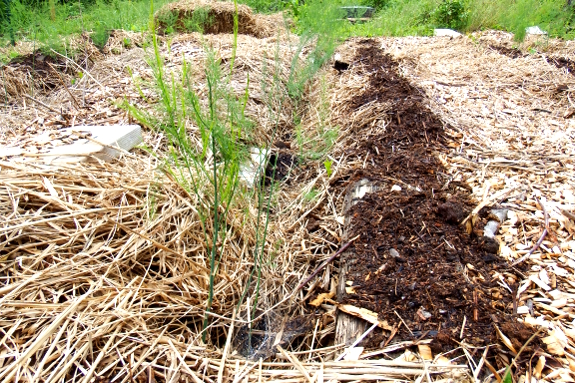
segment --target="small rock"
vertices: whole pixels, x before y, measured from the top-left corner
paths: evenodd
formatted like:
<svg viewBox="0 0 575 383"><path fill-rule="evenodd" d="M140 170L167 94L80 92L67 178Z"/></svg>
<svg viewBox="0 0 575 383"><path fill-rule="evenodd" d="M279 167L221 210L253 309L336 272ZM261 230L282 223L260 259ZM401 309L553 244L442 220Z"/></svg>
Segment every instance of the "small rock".
<svg viewBox="0 0 575 383"><path fill-rule="evenodd" d="M480 245L481 249L488 253L493 254L498 254L500 245L498 241L496 239L483 236L483 237L480 238Z"/></svg>
<svg viewBox="0 0 575 383"><path fill-rule="evenodd" d="M422 307L421 306L417 312L417 314L422 320L426 320L432 317L432 314L428 312Z"/></svg>
<svg viewBox="0 0 575 383"><path fill-rule="evenodd" d="M400 256L399 252L396 249L392 248L389 250L389 254L398 262L402 263L407 262L405 261L407 260Z"/></svg>

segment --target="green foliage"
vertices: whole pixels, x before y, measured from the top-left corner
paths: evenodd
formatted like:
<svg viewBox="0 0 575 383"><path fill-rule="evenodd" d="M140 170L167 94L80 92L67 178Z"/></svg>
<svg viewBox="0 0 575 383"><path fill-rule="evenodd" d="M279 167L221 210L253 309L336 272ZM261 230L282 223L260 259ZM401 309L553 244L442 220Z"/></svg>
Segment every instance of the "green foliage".
<svg viewBox="0 0 575 383"><path fill-rule="evenodd" d="M566 6L566 0L411 0L388 0L371 21L363 24L347 25L346 36L380 36L431 35L434 28L443 27L458 29L467 32L485 29L500 29L513 32L517 40L522 40L525 35L525 27L538 25L542 29L549 32L549 37L575 38L575 6ZM363 4L368 4L370 0L366 0Z"/></svg>
<svg viewBox="0 0 575 383"><path fill-rule="evenodd" d="M510 365L505 371L502 381L502 383L513 383L513 379Z"/></svg>
<svg viewBox="0 0 575 383"><path fill-rule="evenodd" d="M462 1L458 0L443 0L435 10L433 15L438 27L458 30L462 30L466 24L468 14Z"/></svg>
<svg viewBox="0 0 575 383"><path fill-rule="evenodd" d="M193 11L191 17L183 19L184 29L189 32L198 32L203 33L206 27L208 27L214 23L214 17L210 13L210 9L207 7L201 7Z"/></svg>
<svg viewBox="0 0 575 383"><path fill-rule="evenodd" d="M438 0L388 0L385 5L375 16L371 21L363 24L348 25L348 35L353 36L381 36L428 35L432 33L433 29L433 22L432 18L433 12L438 4Z"/></svg>
<svg viewBox="0 0 575 383"><path fill-rule="evenodd" d="M333 161L329 159L328 159L323 162L323 163L326 170L327 176L329 178L331 177L332 173L332 167Z"/></svg>
<svg viewBox="0 0 575 383"><path fill-rule="evenodd" d="M168 11L159 12L157 16L157 19L160 24L165 26L165 33L170 34L175 32L177 20L178 20L178 13L170 10L166 10Z"/></svg>
<svg viewBox="0 0 575 383"><path fill-rule="evenodd" d="M361 5L368 6L375 8L377 10L382 9L387 6L390 1L391 0L362 0L361 3Z"/></svg>
<svg viewBox="0 0 575 383"><path fill-rule="evenodd" d="M501 29L513 32L518 40L524 37L526 27L536 25L549 32L550 37L561 37L570 39L575 37L575 7L566 5L566 0L351 0L240 0L258 12L275 12L287 10L297 24L294 30L302 35L304 43L309 43L323 33L318 51L310 56L313 65L306 65L306 72L293 76L292 91L294 95L301 94L301 86L328 58L333 46L349 36L377 36L430 35L435 27L444 27L470 31L490 28ZM5 44L12 40L29 39L65 54L70 54L66 50L66 37L86 31L91 32L92 38L99 47L106 43L110 30L119 29L134 31L146 31L150 0L102 0L62 1L0 0L0 43ZM343 14L339 7L359 4L373 7L378 10L374 18L366 23L353 24L340 20ZM208 16L200 12L185 23L184 28L200 32ZM155 5L158 9L164 4L174 0L157 0ZM11 1L11 19L7 15L7 4ZM51 20L52 10L56 20Z"/></svg>
<svg viewBox="0 0 575 383"><path fill-rule="evenodd" d="M247 151L242 142L242 138L245 130L251 128L252 124L244 115L248 94L241 98L236 98L230 88L231 71L227 75L223 73L222 66L213 49L206 48L207 56L205 64L206 92L207 106L203 103L194 86L191 69L184 59L180 73L169 72L164 66L164 59L160 53L155 34L153 40L154 55L149 62L153 72L159 104L159 116L126 104L127 108L133 117L143 124L164 132L169 141L170 155L164 165L164 170L192 195L196 195L198 202L197 208L210 261L209 294L206 309L206 315L211 311L218 267L228 229L228 212L234 204L239 181L239 172L240 164L246 156ZM196 128L198 132L199 144L190 133L189 126ZM204 322L204 329L209 324L207 315ZM237 24L234 29L237 33Z"/></svg>
<svg viewBox="0 0 575 383"><path fill-rule="evenodd" d="M549 37L559 37L570 39L575 38L575 31L571 21L575 16L575 10L573 6L567 6L565 0L468 0L470 4L466 7L469 11L467 30L470 31L484 29L502 29L514 33L516 40L522 40L525 35L525 28L532 26L538 26L549 33Z"/></svg>
<svg viewBox="0 0 575 383"><path fill-rule="evenodd" d="M286 8L286 2L291 2L291 0L241 0L237 2L240 3L245 4L251 7L254 11L262 13L273 13L281 11Z"/></svg>
<svg viewBox="0 0 575 383"><path fill-rule="evenodd" d="M13 27L16 40L27 39L37 41L39 46L44 46L47 51L53 49L63 54L69 55L67 40L71 35L78 35L85 31L90 33L91 37L95 44L101 47L106 44L110 30L119 29L134 31L146 31L148 27L148 18L150 6L149 0L95 0L89 3L74 1L64 3L60 2L54 2L55 20L51 20L51 7L49 2L38 2L31 5L24 0L11 0L11 23L0 17L0 43L5 44L10 38L10 32ZM170 0L156 0L156 5L161 6ZM1 5L6 0L0 0Z"/></svg>
<svg viewBox="0 0 575 383"><path fill-rule="evenodd" d="M313 188L312 189L305 193L303 197L306 202L311 202L315 200L319 194L319 192L317 189Z"/></svg>
<svg viewBox="0 0 575 383"><path fill-rule="evenodd" d="M157 18L158 22L160 23L167 34L175 33L175 31L196 32L203 33L207 27L208 27L214 22L214 18L210 11L210 7L199 7L192 12L183 16L179 17L178 12L169 10L158 13Z"/></svg>
<svg viewBox="0 0 575 383"><path fill-rule="evenodd" d="M299 6L298 10L299 14L297 31L300 35L300 41L290 69L290 75L288 83L288 90L291 98L297 102L301 99L306 86L327 61L331 59L336 47L346 36L345 30L346 24L342 19L345 12L339 8L344 3L343 1L307 0L304 5ZM299 56L303 49L312 45L312 50L307 56L305 60L300 60Z"/></svg>

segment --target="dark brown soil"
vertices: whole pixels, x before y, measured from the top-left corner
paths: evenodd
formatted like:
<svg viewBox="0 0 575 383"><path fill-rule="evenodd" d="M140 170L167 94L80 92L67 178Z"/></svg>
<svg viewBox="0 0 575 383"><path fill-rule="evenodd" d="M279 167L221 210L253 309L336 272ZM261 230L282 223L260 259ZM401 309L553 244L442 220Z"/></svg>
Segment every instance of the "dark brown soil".
<svg viewBox="0 0 575 383"><path fill-rule="evenodd" d="M555 65L558 68L562 69L566 69L571 75L575 76L575 62L567 58L557 57L559 58L549 58L548 61Z"/></svg>
<svg viewBox="0 0 575 383"><path fill-rule="evenodd" d="M509 57L513 59L515 59L527 56L526 54L525 54L520 50L516 48L510 48L503 46L490 45L489 47L494 50L501 54Z"/></svg>
<svg viewBox="0 0 575 383"><path fill-rule="evenodd" d="M42 83L45 88L44 90L52 90L57 87L62 85L60 80L54 72L54 68L60 72L66 72L67 68L65 60L54 57L45 55L38 51L31 54L19 57L11 61L7 66L20 71L30 74L35 79L42 79Z"/></svg>
<svg viewBox="0 0 575 383"><path fill-rule="evenodd" d="M272 179L277 180L283 180L287 178L291 170L296 163L296 159L287 148L281 150L273 151L270 156L267 166L265 170L266 184Z"/></svg>
<svg viewBox="0 0 575 383"><path fill-rule="evenodd" d="M349 154L351 159L370 157L365 168L355 170L348 185L365 177L379 185L379 191L369 194L350 209L350 238L360 236L352 245L351 255L347 259L349 270L345 280L356 291L343 297L344 302L378 312L379 318L400 327L392 342L421 337L435 337L432 347L435 352L453 350L461 340L479 347L496 341L493 323L494 318L501 323L512 321L513 305L511 292L499 285L494 273L506 271L507 264L498 255L498 242L481 236L485 219L479 221L471 234L460 224L477 203L470 198L468 188L459 183L451 183L436 154L445 150L444 123L430 111L424 102L423 92L413 87L399 75L397 63L373 41L366 40L361 43L353 66L359 67L359 75L369 76L369 86L348 103L349 114L368 103L376 109L379 105L388 112L380 117L387 123L385 130L374 130L371 126L382 126L370 121L369 126L359 126L354 133L360 142L358 150ZM386 331L371 339L371 345L385 342L390 334ZM393 185L401 187L400 191L391 191ZM516 334L506 334L515 340Z"/></svg>
<svg viewBox="0 0 575 383"><path fill-rule="evenodd" d="M575 62L568 58L560 57L556 57L554 58L548 58L548 61L555 66L560 69L566 69L568 73L575 76ZM521 58L529 55L522 52L522 51L516 48L510 48L502 46L490 45L488 47L494 50L501 54L514 59Z"/></svg>

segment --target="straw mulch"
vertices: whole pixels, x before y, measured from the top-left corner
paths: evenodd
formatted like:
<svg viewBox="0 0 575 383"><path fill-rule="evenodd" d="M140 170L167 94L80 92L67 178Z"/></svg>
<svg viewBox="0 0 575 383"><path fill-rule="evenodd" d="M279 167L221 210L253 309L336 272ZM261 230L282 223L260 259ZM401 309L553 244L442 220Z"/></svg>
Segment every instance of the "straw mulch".
<svg viewBox="0 0 575 383"><path fill-rule="evenodd" d="M233 33L234 19L236 8L233 2L225 1L203 0L186 0L166 4L161 9L156 12L155 17L161 30L166 30L166 19L175 18L175 29L182 32L187 32L186 21L191 20L195 13L203 12L201 22L202 31L207 34L226 34ZM252 36L260 38L272 37L285 29L285 23L283 15L281 13L273 15L254 15L250 7L243 4L237 4L238 26L238 33Z"/></svg>
<svg viewBox="0 0 575 383"><path fill-rule="evenodd" d="M252 216L240 206L231 213L230 231L217 275L214 307L207 345L200 340L206 298L209 268L196 208L199 202L169 179L157 172L155 159L136 151L115 163L89 164L65 168L13 162L2 162L0 198L4 200L1 255L3 283L0 308L3 319L0 323L7 347L0 370L1 379L15 381L42 379L48 381L174 381L299 381L313 375L317 379L346 381L400 378L432 375L462 377L462 366L418 362L414 355L394 361L380 359L344 362L324 362L344 352L340 345L316 349L313 345L332 332L330 314L310 318L314 331L306 334L307 341L294 350L273 354L270 362L251 362L232 350L243 345L238 335L251 317L245 312L234 320L233 311L251 270L254 233L247 229ZM280 208L293 214L272 217L270 243L284 242L276 250L273 265L265 266L261 286L260 307L276 313L279 323L288 324L300 311L295 287L309 272L310 249L303 251L295 241L304 241L305 226L296 220L311 209L284 192L280 196ZM329 248L313 250L317 257ZM266 335L275 339L280 329Z"/></svg>
<svg viewBox="0 0 575 383"><path fill-rule="evenodd" d="M29 44L19 44L14 50L20 54L17 58L2 66L0 75L3 83L2 92L7 100L2 100L10 103L16 98L21 98L23 94L30 94L48 92L69 83L69 78L74 76L81 68L89 68L101 55L97 48L91 42L87 34L65 40L66 48L74 62L73 64L54 53L44 54L40 52L39 47ZM65 76L57 76L61 73Z"/></svg>
<svg viewBox="0 0 575 383"><path fill-rule="evenodd" d="M17 89L18 97L10 99L13 103L2 111L3 115L1 121L5 146L21 142L25 133L41 133L54 128L90 124L106 124L127 123L131 121L126 111L120 107L125 100L153 112L157 101L152 82L152 71L148 63L152 56L152 49L139 47L148 37L137 34L117 31L109 41L106 50L120 52L102 57L96 64L87 68L64 56L53 53L59 64L50 66L44 77L35 76L42 83L33 88L23 87ZM253 145L261 145L268 140L273 128L277 126L283 131L291 129L293 124L293 106L286 87L293 57L297 52L298 37L286 34L275 37L262 39L239 34L233 76L230 83L230 90L239 97L244 97L248 86L248 100L245 114L256 123L250 140ZM211 49L220 60L223 73L227 73L232 53L233 35L204 35L193 33L173 36L169 45L159 37L160 51L166 59L166 71L178 78L184 58L191 69L196 91L201 95L205 94L205 74L203 69L207 55L206 49ZM25 76L13 75L14 81L26 81ZM55 85L51 89L41 85L47 82ZM133 45L129 47L123 44L128 38ZM133 86L136 82L140 87L141 93ZM68 84L67 88L60 86L62 82Z"/></svg>

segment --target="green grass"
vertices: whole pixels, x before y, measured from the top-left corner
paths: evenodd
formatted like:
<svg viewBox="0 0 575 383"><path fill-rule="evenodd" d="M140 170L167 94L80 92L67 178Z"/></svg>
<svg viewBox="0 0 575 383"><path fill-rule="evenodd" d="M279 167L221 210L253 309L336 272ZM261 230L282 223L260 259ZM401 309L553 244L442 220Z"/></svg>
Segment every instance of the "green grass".
<svg viewBox="0 0 575 383"><path fill-rule="evenodd" d="M542 29L548 32L550 37L561 37L567 39L575 38L574 22L575 6L568 7L565 0L505 0L501 1L489 0L472 0L468 6L470 14L467 26L468 31L484 29L503 29L515 33L518 40L523 39L526 27L538 25Z"/></svg>
<svg viewBox="0 0 575 383"><path fill-rule="evenodd" d="M121 29L132 31L146 31L148 27L150 0L114 0L108 1L98 0L88 5L78 2L56 3L54 9L54 20L51 19L52 10L49 2L41 2L34 5L29 4L23 0L12 0L11 7L11 27L13 28L16 40L32 40L37 41L39 46L45 46L64 53L65 40L71 36L80 34L85 31L92 32L91 37L96 45L102 47L108 39L110 30ZM7 21L6 17L0 17L0 43L4 45L8 44L10 39L10 26ZM155 7L159 7L168 2L168 0L155 0Z"/></svg>
<svg viewBox="0 0 575 383"><path fill-rule="evenodd" d="M380 9L373 20L367 23L348 27L348 35L353 36L380 36L431 35L434 28L451 28L466 32L470 32L486 29L498 29L513 32L518 40L523 39L526 27L538 25L542 29L548 31L550 37L559 37L567 39L575 38L575 6L568 7L565 0L388 0ZM457 9L458 4L463 6L458 14L449 13Z"/></svg>

